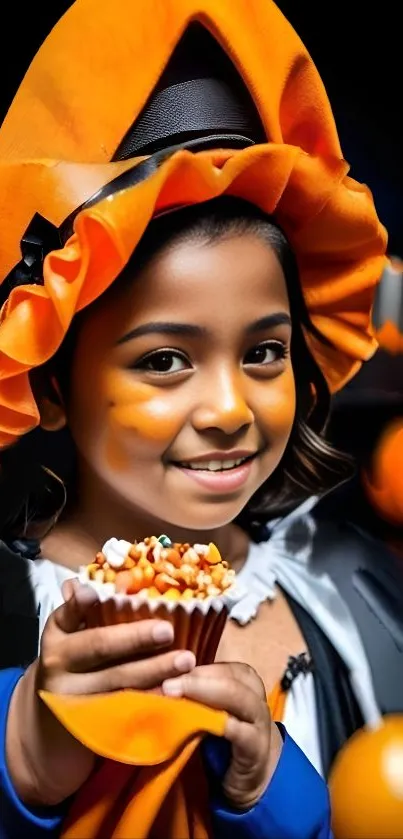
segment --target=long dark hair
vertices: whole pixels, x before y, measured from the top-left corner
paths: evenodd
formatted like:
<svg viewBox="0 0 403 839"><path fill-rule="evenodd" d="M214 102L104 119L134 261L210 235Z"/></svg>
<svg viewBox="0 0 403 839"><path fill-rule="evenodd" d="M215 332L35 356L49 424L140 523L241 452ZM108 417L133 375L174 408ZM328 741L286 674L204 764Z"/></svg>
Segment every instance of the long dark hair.
<svg viewBox="0 0 403 839"><path fill-rule="evenodd" d="M311 323L300 286L296 259L284 234L274 219L267 216L259 208L240 199L225 196L211 201L180 209L157 218L148 227L125 269L105 294L115 294L117 284L132 283L137 273L152 255L168 245L185 240L207 243L235 235L253 233L273 248L282 267L287 285L293 327L291 349L297 396L296 414L289 442L282 460L276 470L248 503L236 521L254 538L258 538L259 530L272 515L280 515L312 494L322 494L349 477L352 471L351 460L333 448L326 440L324 434L330 407L330 393L323 375L308 349L303 331L314 333L320 340L325 341ZM7 541L38 536L56 521L67 500L75 496L75 448L68 429L52 433L37 429L0 454L0 537ZM84 311L75 320L62 346L52 361L33 374L46 384L52 377L56 379L64 397L68 400L70 368L80 321L86 316Z"/></svg>

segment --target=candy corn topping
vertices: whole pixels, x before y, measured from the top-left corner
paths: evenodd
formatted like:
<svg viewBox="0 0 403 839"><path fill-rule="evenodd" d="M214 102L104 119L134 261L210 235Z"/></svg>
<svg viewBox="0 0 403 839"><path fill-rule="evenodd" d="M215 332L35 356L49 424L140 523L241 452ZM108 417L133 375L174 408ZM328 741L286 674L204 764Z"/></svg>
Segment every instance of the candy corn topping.
<svg viewBox="0 0 403 839"><path fill-rule="evenodd" d="M204 599L219 596L233 584L235 579L235 572L229 568L228 562L222 559L219 551L215 544L196 544L192 546L188 543L172 543L168 536L164 535L158 538L151 536L140 542L131 543L113 538L106 542L101 552L96 555L94 562L86 568L89 579L101 583L113 584L116 592L132 595L146 589L149 597L163 597L170 600Z"/></svg>

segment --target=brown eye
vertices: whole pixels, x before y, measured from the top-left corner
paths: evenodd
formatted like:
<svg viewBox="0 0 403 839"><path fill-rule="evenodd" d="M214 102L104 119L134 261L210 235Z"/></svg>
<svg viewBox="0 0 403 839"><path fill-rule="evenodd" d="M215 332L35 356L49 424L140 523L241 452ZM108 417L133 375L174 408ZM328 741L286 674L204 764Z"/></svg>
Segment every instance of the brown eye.
<svg viewBox="0 0 403 839"><path fill-rule="evenodd" d="M287 348L281 341L271 341L260 344L248 351L244 359L244 365L269 365L284 359L287 353Z"/></svg>
<svg viewBox="0 0 403 839"><path fill-rule="evenodd" d="M181 372L191 366L185 356L175 351L167 350L160 350L148 354L141 359L134 365L135 369L140 369L159 374L169 374Z"/></svg>

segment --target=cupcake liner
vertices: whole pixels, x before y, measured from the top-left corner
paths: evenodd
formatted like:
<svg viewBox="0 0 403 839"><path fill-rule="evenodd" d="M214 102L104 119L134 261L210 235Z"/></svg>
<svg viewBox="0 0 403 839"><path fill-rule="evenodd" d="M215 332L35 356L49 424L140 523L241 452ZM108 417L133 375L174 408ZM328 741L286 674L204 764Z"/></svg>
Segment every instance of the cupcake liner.
<svg viewBox="0 0 403 839"><path fill-rule="evenodd" d="M146 589L134 595L116 593L114 585L90 580L84 568L79 575L79 582L96 592L98 599L88 613L87 623L88 627L106 626L140 620L155 619L166 620L172 624L174 631L174 641L171 648L191 650L195 655L198 665L213 663L229 612L234 604L244 596L244 592L236 583L220 595L202 600L197 599L172 601L162 597L149 598Z"/></svg>

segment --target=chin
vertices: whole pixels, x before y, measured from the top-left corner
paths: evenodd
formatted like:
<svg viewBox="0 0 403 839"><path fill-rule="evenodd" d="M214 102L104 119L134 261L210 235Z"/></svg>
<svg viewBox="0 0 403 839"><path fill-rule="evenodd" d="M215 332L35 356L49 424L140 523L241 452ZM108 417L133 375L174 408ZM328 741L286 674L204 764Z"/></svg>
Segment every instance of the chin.
<svg viewBox="0 0 403 839"><path fill-rule="evenodd" d="M197 531L209 531L218 529L232 523L245 507L248 499L243 503L223 502L216 499L214 503L197 505L197 509L188 509L181 514L176 509L175 514L169 515L164 519L175 527Z"/></svg>

